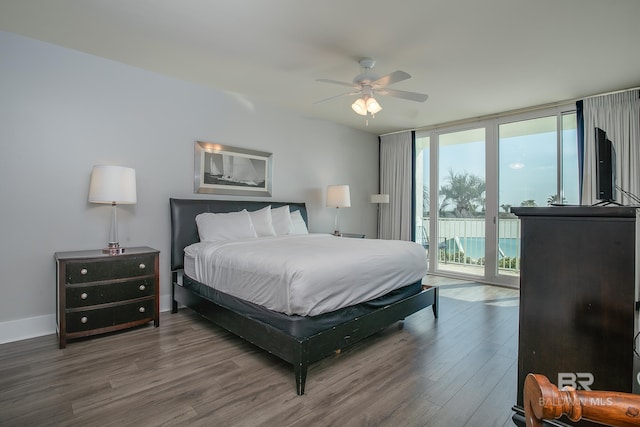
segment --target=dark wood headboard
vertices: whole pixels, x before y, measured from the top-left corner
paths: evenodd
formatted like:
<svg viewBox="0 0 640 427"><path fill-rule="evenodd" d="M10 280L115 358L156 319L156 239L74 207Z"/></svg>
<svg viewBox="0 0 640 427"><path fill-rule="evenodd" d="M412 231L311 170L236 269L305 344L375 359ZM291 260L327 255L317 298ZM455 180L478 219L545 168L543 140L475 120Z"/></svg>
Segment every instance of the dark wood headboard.
<svg viewBox="0 0 640 427"><path fill-rule="evenodd" d="M305 223L309 223L305 203L295 202L253 201L220 200L204 199L182 199L170 198L171 224L171 271L182 269L184 260L184 248L199 241L198 233L195 218L198 214L208 212L214 213L235 212L245 209L250 212L255 211L270 205L274 208L286 205L290 205L290 211L300 210Z"/></svg>

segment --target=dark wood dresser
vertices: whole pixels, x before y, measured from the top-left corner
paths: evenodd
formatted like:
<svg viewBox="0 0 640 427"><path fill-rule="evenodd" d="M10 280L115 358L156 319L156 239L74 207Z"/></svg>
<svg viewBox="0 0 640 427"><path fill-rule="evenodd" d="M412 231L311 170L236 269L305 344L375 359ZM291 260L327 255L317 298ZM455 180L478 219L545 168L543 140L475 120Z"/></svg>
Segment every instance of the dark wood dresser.
<svg viewBox="0 0 640 427"><path fill-rule="evenodd" d="M517 401L513 420L524 426L524 418L519 417L523 412L523 385L527 373L543 374L559 387L570 385L578 389L602 390L638 393L638 358L635 341L638 328L636 303L638 296L637 238L638 228L637 209L630 207L607 207L560 206L540 208L526 207L510 209L521 219L521 259ZM581 420L577 425L591 426L596 424ZM560 422L573 425L566 417Z"/></svg>
<svg viewBox="0 0 640 427"><path fill-rule="evenodd" d="M155 326L159 326L159 251L148 247L125 248L125 253L118 255L108 255L99 250L64 252L57 252L55 256L57 279L57 328L60 348L64 348L68 339L83 337L132 327L153 321Z"/></svg>

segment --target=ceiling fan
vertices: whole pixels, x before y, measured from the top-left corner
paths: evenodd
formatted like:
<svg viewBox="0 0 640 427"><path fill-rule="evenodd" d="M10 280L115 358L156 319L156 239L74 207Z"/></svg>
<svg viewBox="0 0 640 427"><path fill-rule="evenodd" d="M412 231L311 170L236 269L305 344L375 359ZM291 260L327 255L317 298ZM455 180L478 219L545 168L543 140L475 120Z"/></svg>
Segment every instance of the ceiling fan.
<svg viewBox="0 0 640 427"><path fill-rule="evenodd" d="M359 95L359 97L352 105L352 109L357 113L364 116L370 113L373 116L383 109L374 97L374 95L386 95L418 102L425 102L429 95L387 88L390 85L411 78L411 75L403 71L396 71L381 77L377 76L372 70L375 65L375 60L371 58L363 58L359 62L364 71L353 79L353 83L350 83L327 79L317 79L317 81L351 87L352 91L315 102L316 104L328 101L345 96Z"/></svg>

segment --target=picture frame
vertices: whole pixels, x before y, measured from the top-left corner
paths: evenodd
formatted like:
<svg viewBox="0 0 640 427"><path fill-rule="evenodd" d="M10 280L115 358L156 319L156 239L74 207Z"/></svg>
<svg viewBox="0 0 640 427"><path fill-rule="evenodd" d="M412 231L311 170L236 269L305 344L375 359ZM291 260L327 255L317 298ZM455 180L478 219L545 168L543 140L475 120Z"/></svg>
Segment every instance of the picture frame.
<svg viewBox="0 0 640 427"><path fill-rule="evenodd" d="M270 197L272 193L272 153L201 141L196 141L194 152L194 192L224 195L259 196Z"/></svg>

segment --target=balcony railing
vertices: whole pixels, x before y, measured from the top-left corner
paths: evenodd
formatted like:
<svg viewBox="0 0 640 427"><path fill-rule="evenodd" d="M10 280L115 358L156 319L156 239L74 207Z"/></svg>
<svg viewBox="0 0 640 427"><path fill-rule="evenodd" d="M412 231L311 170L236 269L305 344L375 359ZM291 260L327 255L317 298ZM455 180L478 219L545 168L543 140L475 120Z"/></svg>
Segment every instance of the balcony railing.
<svg viewBox="0 0 640 427"><path fill-rule="evenodd" d="M423 218L422 225L418 225L416 236L416 241L424 246L428 250L438 247L438 260L440 264L455 264L463 266L485 266L485 218L438 218L438 233L437 246L433 246L429 238L429 218ZM520 267L520 224L518 218L499 218L498 225L498 244L497 250L498 269L507 271L511 273L519 273Z"/></svg>

